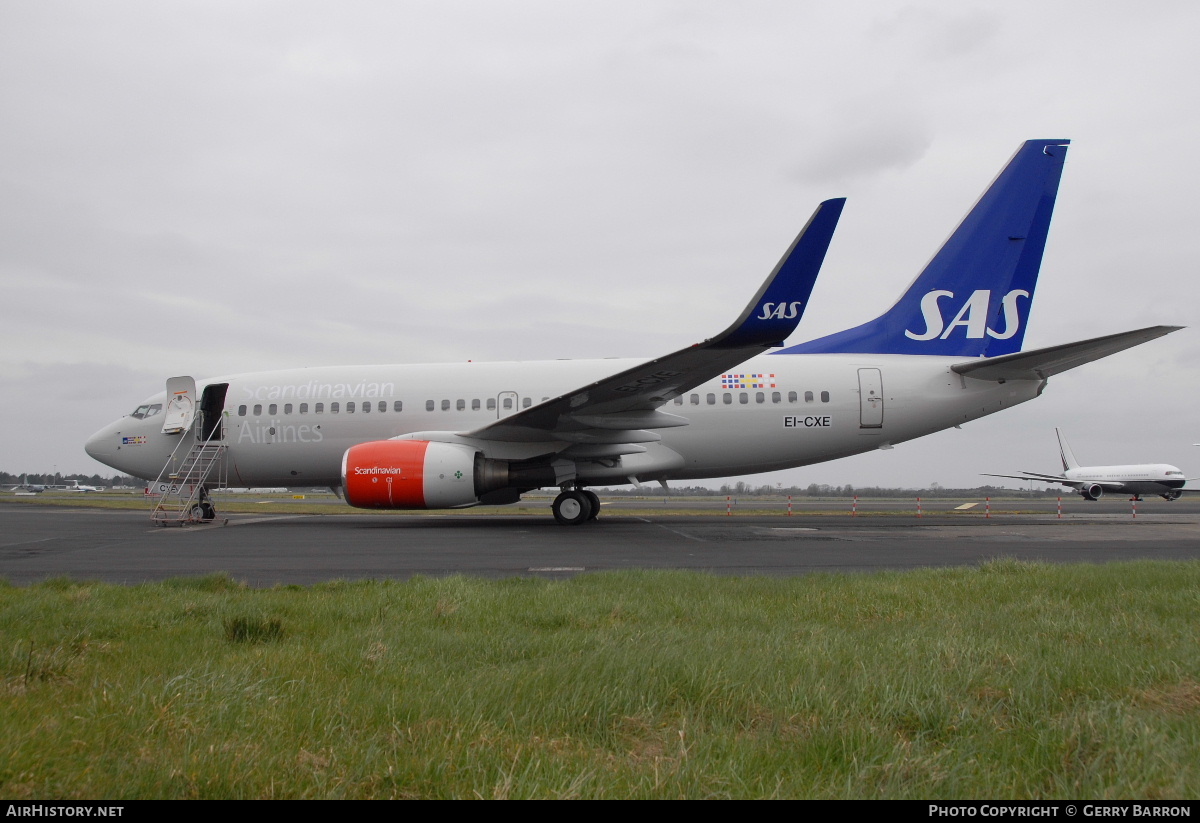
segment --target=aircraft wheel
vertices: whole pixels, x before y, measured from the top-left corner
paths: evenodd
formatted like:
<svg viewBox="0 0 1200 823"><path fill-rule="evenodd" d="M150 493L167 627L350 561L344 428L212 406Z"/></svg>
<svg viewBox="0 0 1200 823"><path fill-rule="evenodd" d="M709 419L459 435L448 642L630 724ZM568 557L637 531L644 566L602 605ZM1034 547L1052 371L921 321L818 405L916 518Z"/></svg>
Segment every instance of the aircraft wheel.
<svg viewBox="0 0 1200 823"><path fill-rule="evenodd" d="M209 522L214 520L216 516L216 511L214 506L209 502L204 502L200 504L201 514L201 519L205 522Z"/></svg>
<svg viewBox="0 0 1200 823"><path fill-rule="evenodd" d="M201 504L195 503L190 506L186 514L185 522L190 523L198 523L202 521L203 517L203 512Z"/></svg>
<svg viewBox="0 0 1200 823"><path fill-rule="evenodd" d="M585 489L580 491L588 498L591 505L591 511L588 518L589 520L593 520L597 519L601 506L600 500L597 494L590 490Z"/></svg>
<svg viewBox="0 0 1200 823"><path fill-rule="evenodd" d="M591 515L592 506L589 498L582 491L574 490L561 493L554 501L552 508L554 516L557 522L564 525L578 525L588 520Z"/></svg>

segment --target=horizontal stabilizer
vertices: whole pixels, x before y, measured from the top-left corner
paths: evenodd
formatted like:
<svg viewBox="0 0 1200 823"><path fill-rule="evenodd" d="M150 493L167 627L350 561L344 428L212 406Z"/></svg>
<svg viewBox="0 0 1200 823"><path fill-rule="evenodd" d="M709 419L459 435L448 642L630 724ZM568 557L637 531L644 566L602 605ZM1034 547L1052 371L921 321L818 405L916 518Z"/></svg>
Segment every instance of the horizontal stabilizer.
<svg viewBox="0 0 1200 823"><path fill-rule="evenodd" d="M975 379L996 381L1022 379L1037 380L1046 378L1166 335L1184 327L1178 326L1156 326L1077 342L996 357L968 361L952 365L952 371Z"/></svg>

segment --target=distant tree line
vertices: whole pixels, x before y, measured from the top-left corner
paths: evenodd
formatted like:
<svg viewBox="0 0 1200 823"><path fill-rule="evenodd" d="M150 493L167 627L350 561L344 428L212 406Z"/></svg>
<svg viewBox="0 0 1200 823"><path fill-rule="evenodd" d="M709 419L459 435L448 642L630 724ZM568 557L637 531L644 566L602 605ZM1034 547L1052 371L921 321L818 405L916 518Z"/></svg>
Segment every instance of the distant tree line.
<svg viewBox="0 0 1200 823"><path fill-rule="evenodd" d="M755 485L741 481L735 484L721 486L717 489L698 486L671 486L666 492L658 485L637 488L597 489L600 493L611 496L629 496L664 495L676 497L722 495L740 497L776 496L811 497L842 497L901 498L923 497L934 498L993 497L1019 495L1051 498L1063 494L1064 490L1057 487L1046 488L1041 486L1031 489L1011 489L990 485L968 488L946 488L936 483L924 488L887 488L875 486L861 487L811 483L807 487L789 486Z"/></svg>
<svg viewBox="0 0 1200 823"><path fill-rule="evenodd" d="M17 485L23 482L40 485L65 485L70 481L77 481L81 484L101 487L126 486L143 487L146 481L126 475L116 475L109 477L104 477L98 474L88 475L81 474L43 473L18 473L0 472L0 486L8 486Z"/></svg>

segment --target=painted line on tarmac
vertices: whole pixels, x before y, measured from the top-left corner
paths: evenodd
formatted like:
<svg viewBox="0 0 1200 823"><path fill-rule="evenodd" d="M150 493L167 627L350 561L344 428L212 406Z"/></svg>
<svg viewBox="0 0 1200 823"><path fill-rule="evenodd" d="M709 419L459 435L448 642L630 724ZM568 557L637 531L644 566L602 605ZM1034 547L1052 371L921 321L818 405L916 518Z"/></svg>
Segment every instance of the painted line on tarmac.
<svg viewBox="0 0 1200 823"><path fill-rule="evenodd" d="M49 537L33 540L21 541L13 543L8 543L0 544L0 548L7 548L38 543L47 542L65 539L61 537Z"/></svg>
<svg viewBox="0 0 1200 823"><path fill-rule="evenodd" d="M151 533L176 532L184 533L193 532L200 532L235 526L276 522L286 520L300 519L316 517L320 515L299 514L295 515L279 515L255 517L233 520L219 518L215 521L208 523L192 523L179 525L157 526L147 531Z"/></svg>
<svg viewBox="0 0 1200 823"><path fill-rule="evenodd" d="M709 542L702 538L672 529L657 522L644 518L636 518L643 522L663 529L676 535L681 537L699 542Z"/></svg>
<svg viewBox="0 0 1200 823"><path fill-rule="evenodd" d="M274 515L233 520L231 518L226 525L230 526L234 526L283 521L284 520L305 519L318 517L321 515L305 514L296 514L294 515Z"/></svg>

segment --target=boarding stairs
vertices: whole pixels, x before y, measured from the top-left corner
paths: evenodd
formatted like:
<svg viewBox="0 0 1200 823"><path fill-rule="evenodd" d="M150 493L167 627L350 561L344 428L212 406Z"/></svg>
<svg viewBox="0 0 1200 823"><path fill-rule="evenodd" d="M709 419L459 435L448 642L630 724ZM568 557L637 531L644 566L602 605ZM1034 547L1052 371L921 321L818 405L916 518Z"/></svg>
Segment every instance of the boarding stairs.
<svg viewBox="0 0 1200 823"><path fill-rule="evenodd" d="M199 440L186 431L164 466L151 490L159 495L151 516L153 523L163 526L195 524L214 521L216 513L208 494L208 490L227 487L227 467L224 458L228 447L214 437L207 440ZM203 430L198 423L195 429Z"/></svg>

